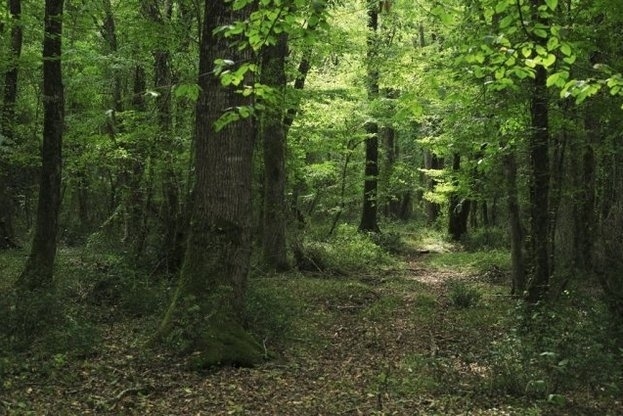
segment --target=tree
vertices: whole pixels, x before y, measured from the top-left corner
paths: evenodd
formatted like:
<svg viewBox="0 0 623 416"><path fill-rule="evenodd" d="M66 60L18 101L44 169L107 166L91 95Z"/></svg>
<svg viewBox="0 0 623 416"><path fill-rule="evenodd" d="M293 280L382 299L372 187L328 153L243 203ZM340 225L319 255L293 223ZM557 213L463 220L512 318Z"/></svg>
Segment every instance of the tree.
<svg viewBox="0 0 623 416"><path fill-rule="evenodd" d="M262 229L263 236L262 241L263 257L266 267L273 270L281 271L289 269L286 248L286 215L285 198L286 174L285 170L286 128L283 121L285 113L280 104L285 99L286 75L285 61L288 51L288 34L282 33L277 39L274 45L265 46L261 52L261 71L260 82L275 89L277 102L269 104L261 116L260 125L260 138L263 146L264 168L264 199Z"/></svg>
<svg viewBox="0 0 623 416"><path fill-rule="evenodd" d="M367 137L365 143L364 193L361 219L359 227L359 231L374 232L380 232L377 219L378 210L377 191L379 170L378 165L378 153L379 146L378 141L379 127L376 120L369 120L365 126ZM368 30L367 47L367 84L368 98L370 103L379 97L379 74L377 58L378 58L378 42L377 35L379 19L379 6L377 2L368 0L367 5L368 20L367 23Z"/></svg>
<svg viewBox="0 0 623 416"><path fill-rule="evenodd" d="M41 153L41 170L37 217L32 248L24 269L17 282L19 287L31 290L52 286L57 243L58 220L61 198L62 143L64 123L64 94L61 61L63 0L45 0L43 54L43 98L44 112L43 141Z"/></svg>
<svg viewBox="0 0 623 416"><path fill-rule="evenodd" d="M531 208L530 221L531 255L534 260L534 271L527 288L527 301L534 303L542 299L548 291L549 281L551 272L549 234L550 227L549 218L550 163L549 158L549 119L548 115L549 105L547 86L548 70L544 64L537 64L535 70L535 74L531 94L530 110L531 122L531 129L529 143L531 165L530 204ZM533 25L541 24L546 26L547 20L539 16L539 8L547 6L543 0L531 0ZM537 40L536 44L542 47L547 47L547 39L534 35Z"/></svg>
<svg viewBox="0 0 623 416"><path fill-rule="evenodd" d="M9 67L5 73L3 102L0 112L0 148L15 141L14 127L15 119L15 106L17 98L19 65L18 61L21 55L23 34L21 19L21 0L9 0L8 4L11 17L11 29L9 53ZM0 249L12 247L16 247L13 223L13 197L10 187L11 177L8 165L3 156L0 156Z"/></svg>
<svg viewBox="0 0 623 416"><path fill-rule="evenodd" d="M247 65L253 55L248 47L234 47L235 36L223 36L223 28L249 18L251 11L250 6L234 9L229 2L206 0L200 51L198 84L201 88L196 110L195 179L191 220L186 251L177 291L155 339L161 339L171 333L173 326L180 326L188 351L199 352L194 356L197 365L202 367L223 364L251 365L262 359L261 348L243 328L242 318L251 251L251 208L253 152L255 133L252 120L248 118L221 124L222 116L232 109L248 107L252 101L238 92L235 84L224 86L214 68L216 60L226 60L236 65Z"/></svg>

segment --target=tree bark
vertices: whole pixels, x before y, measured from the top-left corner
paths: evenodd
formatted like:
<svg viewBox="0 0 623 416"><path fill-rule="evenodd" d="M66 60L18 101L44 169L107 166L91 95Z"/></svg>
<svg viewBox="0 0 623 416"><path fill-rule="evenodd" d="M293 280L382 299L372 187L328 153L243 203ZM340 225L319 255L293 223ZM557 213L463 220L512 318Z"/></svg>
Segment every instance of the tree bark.
<svg viewBox="0 0 623 416"><path fill-rule="evenodd" d="M216 365L252 365L262 359L261 347L243 328L242 318L251 251L251 210L253 153L255 134L251 119L241 120L228 124L218 131L213 127L225 110L251 104L250 99L236 92L236 88L223 87L212 69L216 59L229 59L237 64L251 60L250 48L231 47L233 39L214 33L215 29L249 17L249 7L233 11L229 2L206 0L201 44L198 83L201 88L196 110L195 175L194 199L188 242L178 288L155 339L160 339L171 331L174 325L181 326L188 352L193 352L193 362L198 368Z"/></svg>
<svg viewBox="0 0 623 416"><path fill-rule="evenodd" d="M443 169L443 160L439 158L436 154L428 150L424 150L424 169ZM439 204L426 200L424 200L427 224L430 225L434 224L437 220L439 216L440 210ZM433 191L435 187L435 180L432 178L425 178L427 191Z"/></svg>
<svg viewBox="0 0 623 416"><path fill-rule="evenodd" d="M506 187L508 202L511 248L511 263L512 285L511 293L516 296L523 296L526 284L525 267L523 252L523 230L521 224L521 220L517 184L517 167L515 155L509 151L509 154L503 156L503 166L506 182Z"/></svg>
<svg viewBox="0 0 623 416"><path fill-rule="evenodd" d="M449 217L448 232L452 240L459 241L467 231L468 219L469 217L471 201L464 198L462 200L458 194L454 193L450 196L449 211ZM454 154L452 168L454 172L458 172L460 169L461 156L458 154Z"/></svg>
<svg viewBox="0 0 623 416"><path fill-rule="evenodd" d="M549 238L550 234L549 189L550 174L549 147L548 95L546 87L547 69L541 66L537 66L533 87L531 105L531 124L530 147L531 172L530 201L531 206L530 219L531 256L534 262L533 274L528 284L526 300L531 303L535 303L543 299L548 292L550 277L550 249Z"/></svg>
<svg viewBox="0 0 623 416"><path fill-rule="evenodd" d="M0 141L0 147L14 144L15 137L14 133L15 113L15 106L17 98L18 82L18 60L21 54L23 39L21 21L21 0L9 0L8 4L11 17L11 39L9 52L10 64L5 74L3 102L0 114L0 133L3 137ZM0 152L0 249L16 247L15 234L13 224L13 193L10 186L11 182L10 164L4 157L4 152Z"/></svg>
<svg viewBox="0 0 623 416"><path fill-rule="evenodd" d="M260 138L263 146L264 168L264 201L262 234L263 260L266 267L271 270L282 271L289 269L286 246L286 215L285 194L286 176L285 167L286 135L283 121L283 111L274 105L279 106L283 100L279 103L269 104L267 110L262 114L260 130ZM279 97L285 98L286 79L285 62L288 51L288 42L287 35L281 34L278 39L276 44L265 47L262 51L261 74L260 82L275 89Z"/></svg>
<svg viewBox="0 0 623 416"><path fill-rule="evenodd" d="M359 227L359 231L372 232L376 233L380 232L377 219L378 209L377 193L379 169L378 166L378 140L379 128L377 122L372 120L367 122L365 127L367 135L365 148L364 189L361 221ZM368 1L368 19L367 26L368 30L367 41L367 80L368 100L372 101L378 98L379 92L379 71L377 67L378 46L377 36L379 17L378 3L374 1Z"/></svg>
<svg viewBox="0 0 623 416"><path fill-rule="evenodd" d="M64 92L62 80L61 62L63 0L46 0L45 4L43 52L43 94L44 116L41 175L37 214L34 237L30 255L24 269L17 282L19 287L31 290L52 286L57 240L57 226L61 195L62 142L64 122Z"/></svg>

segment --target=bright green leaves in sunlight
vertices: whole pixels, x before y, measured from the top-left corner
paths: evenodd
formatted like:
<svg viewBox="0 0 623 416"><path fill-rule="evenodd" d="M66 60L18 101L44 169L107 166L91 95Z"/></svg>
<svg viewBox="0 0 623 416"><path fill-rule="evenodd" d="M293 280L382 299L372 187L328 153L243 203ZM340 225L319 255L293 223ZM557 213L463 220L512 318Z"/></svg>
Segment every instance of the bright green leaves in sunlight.
<svg viewBox="0 0 623 416"><path fill-rule="evenodd" d="M536 8L532 3L520 0L481 1L482 13L486 25L480 38L475 37L471 43L464 46L463 53L457 63L469 66L468 70L475 78L484 80L485 85L494 90L500 90L515 86L516 82L529 77L534 78L536 69L541 66L550 72L547 86L563 89L569 81L571 71L570 67L577 59L574 45L567 39L568 29L561 23L558 8L559 4L558 0L547 0Z"/></svg>

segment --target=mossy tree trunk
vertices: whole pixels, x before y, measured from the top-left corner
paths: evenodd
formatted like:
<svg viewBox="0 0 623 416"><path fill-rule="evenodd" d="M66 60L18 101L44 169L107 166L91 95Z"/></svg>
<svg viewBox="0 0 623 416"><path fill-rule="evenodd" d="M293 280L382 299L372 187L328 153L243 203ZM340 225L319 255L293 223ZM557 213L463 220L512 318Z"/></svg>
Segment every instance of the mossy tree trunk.
<svg viewBox="0 0 623 416"><path fill-rule="evenodd" d="M18 287L28 290L35 290L52 286L53 273L57 242L57 226L61 195L62 142L64 122L64 91L62 82L61 61L63 0L45 0L45 26L43 46L43 94L44 116L41 174L37 214L34 237L30 255L24 269L17 282Z"/></svg>
<svg viewBox="0 0 623 416"><path fill-rule="evenodd" d="M186 352L192 352L194 365L201 368L216 365L251 365L263 359L260 346L243 328L242 318L252 244L250 239L253 153L255 133L251 119L240 120L229 124L219 130L215 130L215 123L226 110L251 104L250 99L236 92L237 88L223 87L212 69L216 59L228 59L235 63L247 62L252 58L249 50L232 47L233 38L214 33L215 29L249 17L249 8L233 11L229 2L206 0L200 54L199 83L201 90L196 109L195 178L192 215L186 251L178 288L156 338L165 339L178 334Z"/></svg>

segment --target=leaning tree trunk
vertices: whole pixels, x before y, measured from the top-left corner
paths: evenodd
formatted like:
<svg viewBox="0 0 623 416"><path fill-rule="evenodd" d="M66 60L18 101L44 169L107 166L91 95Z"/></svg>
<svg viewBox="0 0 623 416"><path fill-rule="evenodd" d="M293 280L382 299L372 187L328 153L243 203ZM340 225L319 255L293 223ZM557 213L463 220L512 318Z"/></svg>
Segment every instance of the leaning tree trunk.
<svg viewBox="0 0 623 416"><path fill-rule="evenodd" d="M365 126L367 135L365 146L364 191L361 221L359 227L359 231L373 232L380 232L377 219L378 209L377 192L379 171L378 164L378 139L379 129L377 121L368 121ZM367 25L368 29L367 42L367 80L368 100L372 101L378 98L379 92L379 74L377 58L378 54L377 35L379 16L378 3L373 1L368 1L368 21Z"/></svg>
<svg viewBox="0 0 623 416"><path fill-rule="evenodd" d="M17 283L20 288L31 290L52 286L53 273L57 242L57 226L61 195L61 188L62 142L64 118L64 96L61 67L61 49L63 0L45 0L45 26L43 46L43 94L44 116L41 174L36 224L34 238L30 255Z"/></svg>
<svg viewBox="0 0 623 416"><path fill-rule="evenodd" d="M192 351L194 364L198 367L228 364L239 365L250 365L262 359L261 348L253 338L243 329L242 318L251 251L251 209L254 133L253 122L249 119L233 122L217 130L214 124L226 110L252 104L249 99L236 92L236 88L222 86L219 77L213 73L215 59L228 59L236 63L251 61L251 50L231 46L232 39L214 33L215 29L249 17L249 7L233 11L229 2L206 0L199 68L199 85L201 89L196 111L195 177L194 200L188 242L178 288L156 337L162 340L177 325L188 354Z"/></svg>
<svg viewBox="0 0 623 416"><path fill-rule="evenodd" d="M260 137L263 147L264 169L264 204L262 226L262 237L263 259L266 267L271 270L282 271L289 269L286 246L286 216L285 193L286 176L285 167L286 137L282 111L270 105L261 117ZM261 83L275 88L280 97L284 96L287 80L285 70L285 61L288 51L288 42L287 35L281 34L278 39L276 44L265 47L262 51Z"/></svg>
<svg viewBox="0 0 623 416"><path fill-rule="evenodd" d="M23 35L22 37L21 11L21 0L9 0L9 10L12 20L10 50L9 49L10 65L5 74L3 104L0 110L0 132L4 139L0 141L0 147L7 145L2 141L7 141L10 145L14 139L15 107L17 98L18 76L18 60L21 54ZM4 152L0 151L0 249L16 247L13 223L13 193L10 188L11 178L9 164L3 157Z"/></svg>

